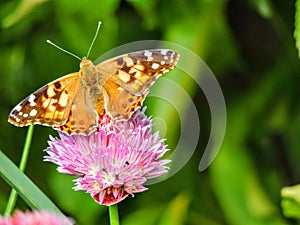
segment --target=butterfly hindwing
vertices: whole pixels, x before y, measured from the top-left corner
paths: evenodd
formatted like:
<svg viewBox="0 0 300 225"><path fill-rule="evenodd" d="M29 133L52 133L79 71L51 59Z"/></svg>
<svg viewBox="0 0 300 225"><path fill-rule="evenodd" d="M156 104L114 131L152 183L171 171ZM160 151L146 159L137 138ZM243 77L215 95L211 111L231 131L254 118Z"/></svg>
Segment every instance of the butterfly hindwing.
<svg viewBox="0 0 300 225"><path fill-rule="evenodd" d="M83 134L87 135L91 133L91 132L95 130L98 124L98 115L94 106L88 94L88 90L81 86L81 84L80 84L77 92L76 95L73 100L68 118L66 122L61 126L57 126L53 128L60 130L66 133L71 134Z"/></svg>
<svg viewBox="0 0 300 225"><path fill-rule="evenodd" d="M110 80L107 80L104 88L105 92L103 93L105 105L106 110L111 117L116 120L126 120L130 118L131 114L135 111L140 107L141 107L143 100L144 102L145 95L135 95L130 92L116 83Z"/></svg>
<svg viewBox="0 0 300 225"><path fill-rule="evenodd" d="M77 91L79 78L78 76L78 72L64 76L42 87L25 99L14 108L11 112L8 121L17 126L25 126L31 124L40 124L48 126L59 125L63 125L66 121L68 117L73 99Z"/></svg>

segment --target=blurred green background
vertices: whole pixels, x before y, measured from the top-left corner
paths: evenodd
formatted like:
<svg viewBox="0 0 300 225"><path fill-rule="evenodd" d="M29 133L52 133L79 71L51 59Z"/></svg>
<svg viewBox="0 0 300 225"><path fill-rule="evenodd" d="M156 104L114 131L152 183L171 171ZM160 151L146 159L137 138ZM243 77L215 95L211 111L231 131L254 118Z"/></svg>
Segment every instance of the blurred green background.
<svg viewBox="0 0 300 225"><path fill-rule="evenodd" d="M198 108L201 126L201 137L197 149L192 158L181 171L166 181L150 186L148 191L138 194L133 198L129 197L119 205L121 224L126 225L172 225L238 225L297 224L298 220L285 218L282 213L280 193L281 187L300 183L300 153L299 148L300 124L300 110L299 91L300 65L293 37L295 10L295 2L278 0L271 1L263 0L236 1L214 0L169 1L165 0L134 0L130 1L106 0L99 1L63 0L52 1L34 0L12 1L0 1L0 92L1 96L0 119L0 149L17 164L19 161L27 129L14 127L7 122L8 113L18 102L46 83L68 73L78 71L79 61L59 51L46 43L47 38L80 56L86 54L99 20L103 22L99 36L89 58L94 59L112 48L129 42L141 40L163 40L175 43L190 49L204 60L214 73L220 84L225 96L228 116L226 135L218 156L211 166L203 172L198 172L198 166L210 132L210 114L207 102L201 90L191 83L187 83L187 89ZM108 224L107 208L98 205L85 193L71 190L73 184L70 176L57 173L54 165L42 161L49 134L56 136L56 132L49 128L36 126L28 165L26 173L51 199L65 214L75 218L80 225ZM0 179L0 213L4 211L10 188L4 181ZM170 148L176 146L178 126L167 125L172 135L167 135ZM150 100L145 102L149 109L159 114L168 113L164 107ZM25 210L26 204L19 198L18 208ZM180 73L176 70L166 75L170 79Z"/></svg>

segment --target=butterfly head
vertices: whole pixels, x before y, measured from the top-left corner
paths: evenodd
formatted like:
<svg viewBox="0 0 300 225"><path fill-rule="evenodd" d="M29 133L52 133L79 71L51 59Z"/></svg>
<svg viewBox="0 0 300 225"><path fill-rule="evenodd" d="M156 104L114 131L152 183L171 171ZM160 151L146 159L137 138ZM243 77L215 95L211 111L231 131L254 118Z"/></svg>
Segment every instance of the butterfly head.
<svg viewBox="0 0 300 225"><path fill-rule="evenodd" d="M80 65L80 69L81 69L93 66L94 65L93 62L85 57L83 58L82 59Z"/></svg>

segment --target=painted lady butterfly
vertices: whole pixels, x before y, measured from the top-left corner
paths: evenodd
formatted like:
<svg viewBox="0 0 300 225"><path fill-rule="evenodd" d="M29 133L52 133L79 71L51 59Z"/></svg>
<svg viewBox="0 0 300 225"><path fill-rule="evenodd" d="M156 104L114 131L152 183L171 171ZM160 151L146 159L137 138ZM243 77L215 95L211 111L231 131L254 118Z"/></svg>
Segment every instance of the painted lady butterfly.
<svg viewBox="0 0 300 225"><path fill-rule="evenodd" d="M150 88L159 76L175 67L179 56L175 51L163 49L134 52L116 57L95 65L90 60L83 58L80 64L80 71L66 75L44 86L25 99L13 109L9 116L8 122L20 127L32 124L39 124L53 127L58 130L61 130L69 134L79 133L87 135L97 128L98 120L98 114L103 115L106 111L113 119L122 120L129 119L133 112L141 106Z"/></svg>
<svg viewBox="0 0 300 225"><path fill-rule="evenodd" d="M99 117L105 113L109 114L113 119L120 120L128 120L134 111L140 107L154 82L163 74L174 68L180 55L174 51L165 49L154 49L129 53L105 61L95 65L90 60L83 58L80 64L80 68L79 72L69 74L49 83L30 95L18 104L10 113L8 121L13 124L20 127L32 124L39 124L52 127L68 134L81 134L88 135L97 128Z"/></svg>

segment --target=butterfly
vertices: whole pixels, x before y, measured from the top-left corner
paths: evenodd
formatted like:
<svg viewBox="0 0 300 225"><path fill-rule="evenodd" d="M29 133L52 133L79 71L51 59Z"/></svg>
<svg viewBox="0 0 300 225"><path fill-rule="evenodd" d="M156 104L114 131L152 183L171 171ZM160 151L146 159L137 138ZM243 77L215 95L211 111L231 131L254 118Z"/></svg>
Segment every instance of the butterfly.
<svg viewBox="0 0 300 225"><path fill-rule="evenodd" d="M154 82L163 74L174 68L179 58L179 54L172 50L162 49L147 50L134 52L118 56L107 60L95 65L89 59L85 58L81 60L79 72L75 72L64 76L42 87L30 95L13 108L9 116L8 121L13 124L20 127L35 124L39 124L52 127L57 130L60 130L70 135L77 134L88 135L97 128L100 117L105 114L109 115L113 120L127 120L142 104Z"/></svg>

